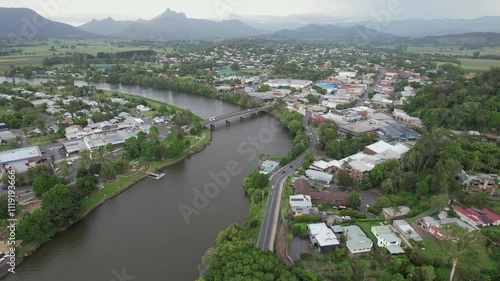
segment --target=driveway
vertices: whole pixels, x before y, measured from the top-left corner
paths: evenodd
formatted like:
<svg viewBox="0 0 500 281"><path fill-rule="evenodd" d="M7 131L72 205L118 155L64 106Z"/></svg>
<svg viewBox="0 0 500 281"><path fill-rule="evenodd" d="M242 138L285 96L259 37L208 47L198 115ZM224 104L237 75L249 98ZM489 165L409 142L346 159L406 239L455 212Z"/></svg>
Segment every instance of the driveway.
<svg viewBox="0 0 500 281"><path fill-rule="evenodd" d="M290 251L290 255L293 260L293 261L297 261L301 259L300 255L304 253L308 253L310 254L312 252L311 243L309 239L302 239L298 237L294 237L291 243Z"/></svg>

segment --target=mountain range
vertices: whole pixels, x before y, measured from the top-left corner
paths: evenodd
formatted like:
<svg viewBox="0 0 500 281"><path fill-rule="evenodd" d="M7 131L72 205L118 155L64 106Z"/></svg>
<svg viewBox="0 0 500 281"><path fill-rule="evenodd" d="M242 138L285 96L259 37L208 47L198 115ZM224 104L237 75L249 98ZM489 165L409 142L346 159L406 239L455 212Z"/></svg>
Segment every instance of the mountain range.
<svg viewBox="0 0 500 281"><path fill-rule="evenodd" d="M18 36L30 39L45 38L49 37L58 38L78 38L83 39L92 37L96 38L99 37L95 35L73 26L66 24L49 20L43 17L31 9L23 8L0 8L0 37L14 37Z"/></svg>
<svg viewBox="0 0 500 281"><path fill-rule="evenodd" d="M179 13L169 9L151 20L117 21L109 17L102 20L93 20L78 27L49 20L27 8L0 8L0 37L13 36L23 36L31 39L47 37L62 38L110 38L140 40L212 39L247 38L305 40L322 40L343 43L382 44L428 44L441 45L445 44L456 45L468 44L477 45L494 45L499 44L500 28L500 17L486 17L470 20L441 19L431 20L401 20L390 22L343 22L343 18L313 15L298 15L285 18L273 17L268 19L260 17L251 19L233 16L238 19L219 21L189 18L183 13ZM315 19L322 24L312 23Z"/></svg>

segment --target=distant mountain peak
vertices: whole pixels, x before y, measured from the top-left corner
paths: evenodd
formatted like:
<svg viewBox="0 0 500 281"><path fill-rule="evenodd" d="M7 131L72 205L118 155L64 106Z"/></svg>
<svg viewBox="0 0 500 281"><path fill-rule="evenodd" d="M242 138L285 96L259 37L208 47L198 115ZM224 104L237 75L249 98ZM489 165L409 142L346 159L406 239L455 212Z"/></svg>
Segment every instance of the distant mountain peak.
<svg viewBox="0 0 500 281"><path fill-rule="evenodd" d="M116 20L112 19L114 18L108 17L102 20L103 21L113 22Z"/></svg>
<svg viewBox="0 0 500 281"><path fill-rule="evenodd" d="M167 10L158 16L153 19L166 18L181 19L185 19L187 18L185 14L182 12L177 13L169 8L167 8Z"/></svg>

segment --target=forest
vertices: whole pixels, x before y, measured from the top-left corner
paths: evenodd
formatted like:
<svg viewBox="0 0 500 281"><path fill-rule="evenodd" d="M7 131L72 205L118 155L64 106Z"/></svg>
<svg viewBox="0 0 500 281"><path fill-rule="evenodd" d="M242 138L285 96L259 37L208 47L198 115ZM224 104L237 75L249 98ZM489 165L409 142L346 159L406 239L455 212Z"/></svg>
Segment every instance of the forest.
<svg viewBox="0 0 500 281"><path fill-rule="evenodd" d="M421 118L426 126L432 128L442 127L454 130L473 130L483 132L498 132L500 128L500 68L494 68L475 77L469 80L460 77L455 81L443 84L429 85L421 89L417 93L404 108L410 115Z"/></svg>

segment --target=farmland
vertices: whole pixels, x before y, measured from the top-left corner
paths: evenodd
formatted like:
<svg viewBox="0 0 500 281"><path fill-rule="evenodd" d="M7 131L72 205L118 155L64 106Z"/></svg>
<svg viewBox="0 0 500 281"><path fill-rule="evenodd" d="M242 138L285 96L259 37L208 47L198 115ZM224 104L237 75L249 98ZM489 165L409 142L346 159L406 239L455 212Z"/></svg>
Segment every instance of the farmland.
<svg viewBox="0 0 500 281"><path fill-rule="evenodd" d="M109 40L58 40L51 39L44 41L32 41L29 45L20 47L15 47L15 49L21 49L23 53L19 53L12 55L0 57L0 73L8 69L11 65L20 66L34 65L41 64L44 58L57 55L66 55L67 52L76 53L87 53L93 55L95 55L100 52L120 52L136 50L146 50L146 47L141 47L123 46L116 42ZM62 48L62 46L75 46L71 48ZM168 51L163 49L155 51ZM50 49L53 45L54 49Z"/></svg>

